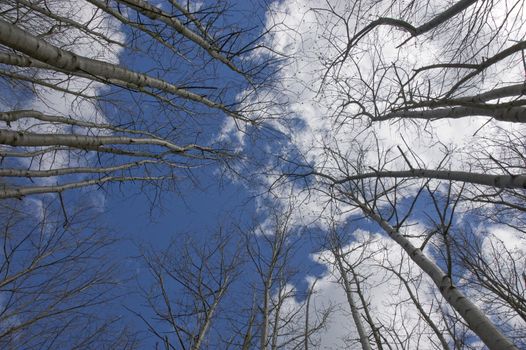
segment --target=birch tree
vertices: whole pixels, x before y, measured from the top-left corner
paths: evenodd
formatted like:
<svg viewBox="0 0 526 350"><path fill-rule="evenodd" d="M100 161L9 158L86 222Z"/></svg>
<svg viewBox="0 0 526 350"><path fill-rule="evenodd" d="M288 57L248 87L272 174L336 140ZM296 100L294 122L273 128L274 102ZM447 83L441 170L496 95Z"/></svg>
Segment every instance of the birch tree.
<svg viewBox="0 0 526 350"><path fill-rule="evenodd" d="M358 342L363 350L372 350L374 344L376 349L383 349L382 344L383 342L380 336L379 328L372 316L365 296L362 290L361 285L363 281L356 272L356 268L366 259L362 254L365 254L364 244L351 249L344 252L343 242L348 240L340 236L335 227L331 227L330 235L328 239L329 248L333 261L329 261L337 272L339 281L345 293L357 334L358 334ZM347 257L351 254L358 251L359 258L350 261ZM352 341L349 346L355 346Z"/></svg>
<svg viewBox="0 0 526 350"><path fill-rule="evenodd" d="M299 268L293 263L294 257L300 248L302 236L294 231L302 228L294 228L292 221L294 210L291 206L283 211L271 207L268 222L244 233L246 250L256 278L249 289L255 291L255 297L253 327L245 336L246 340L250 339L253 343L244 343L242 348L257 348L263 350L269 349L273 350L282 348L299 349L305 349L316 348L317 337L327 325L328 320L333 309L331 305L315 305L316 281L312 282L310 286L306 292L299 291L294 286L295 279L299 272Z"/></svg>
<svg viewBox="0 0 526 350"><path fill-rule="evenodd" d="M305 198L310 199L313 189L318 190L318 203L325 203L324 211L332 205L340 207L344 216L363 216L400 246L411 260L432 280L441 298L451 306L460 323L464 323L490 349L514 349L521 346L513 340L517 333L506 323L486 312L469 290L476 285L465 283L457 274L462 268L453 255L460 230L455 216L460 212L469 220L470 209L477 208L482 225L494 220L519 227L523 219L524 186L523 137L524 74L523 39L525 33L523 1L481 1L427 2L359 1L351 3L327 2L304 12L315 35L310 37L310 44L320 42L320 50L309 56L309 63L322 65L322 70L310 70L314 77L302 75L297 84L315 98L314 102L297 102L293 110L296 114L305 113L306 132L291 138L304 154L291 160L287 173L276 180L273 185L300 178L296 184L306 193ZM467 140L450 140L442 129L448 127L455 136L455 128L470 128L471 135L460 133ZM415 236L410 227L417 224L428 228ZM430 242L439 242L433 250L426 245ZM319 132L318 137L309 137L312 132ZM491 215L495 208L500 215Z"/></svg>
<svg viewBox="0 0 526 350"><path fill-rule="evenodd" d="M449 310L438 297L436 301L429 293L429 281L412 261L402 254L399 248L382 235L372 234L360 229L353 232L354 225L337 225L336 221L332 221L327 242L327 254L323 254L325 262L340 285L346 297L349 322L354 324L346 340L347 346L365 349L451 349L450 344L454 344L456 335L447 335L444 317L437 309Z"/></svg>
<svg viewBox="0 0 526 350"><path fill-rule="evenodd" d="M167 188L191 169L219 161L229 160L234 154L221 144L219 133L226 118L231 118L237 123L257 124L257 118L241 109L233 96L246 87L245 99L250 97L250 89L260 84L263 70L269 73L268 61L242 59L256 49L264 49L255 44L256 37L249 28L242 28L228 19L229 4L222 3L199 6L191 2L167 1L158 6L151 1L47 0L8 1L0 4L0 82L3 96L0 102L0 139L3 167L1 176L9 179L0 192L0 198L21 198L28 195L62 191L81 187L128 181L141 181ZM232 73L225 79L225 70Z"/></svg>
<svg viewBox="0 0 526 350"><path fill-rule="evenodd" d="M403 249L407 255L433 282L443 298L465 322L468 328L480 337L486 346L491 349L517 348L506 334L506 322L495 324L484 312L469 296L469 288L478 288L472 284L467 284L460 288L460 278L454 274L462 268L455 261L454 255L455 245L455 221L453 220L457 206L461 198L461 192L454 193L451 186L447 196L444 196L438 185L430 185L429 180L423 181L414 196L409 196L412 192L406 180L396 181L386 181L382 178L351 181L338 183L337 179L326 174L321 176L326 182L331 194L335 200L357 209L366 218L374 223ZM431 211L423 206L424 215L431 221L429 229L417 235L409 233L411 224L415 219L421 225L425 224L419 219L422 215L417 214L419 206L417 203L421 197L427 197L431 204ZM436 248L427 248L431 241ZM340 159L343 164L346 159ZM431 253L436 258L430 258ZM437 262L437 253L440 258Z"/></svg>
<svg viewBox="0 0 526 350"><path fill-rule="evenodd" d="M432 135L438 143L443 142L434 127L446 119L453 125L461 118L472 118L474 136L480 134L482 138L474 138L472 145L464 150L462 164L452 163L451 158L441 162L425 162L426 157L400 139L398 146L405 149L397 154L406 161L384 169L378 169L371 164L364 172L351 174L349 179L385 177L398 178L423 178L462 182L494 188L498 191L520 193L526 188L523 162L498 157L495 153L510 153L522 147L519 139L524 139L524 101L526 68L523 51L525 47L524 3L512 0L491 2L468 0L462 1L425 3L414 0L400 5L389 1L376 3L361 1L341 12L331 7L318 12L334 25L334 35L342 30L347 36L340 41L334 41L337 54L333 57L325 57L325 70L319 92L335 93L340 104L334 108L333 118L336 125L373 125L380 130L386 122ZM493 142L485 142L483 134L493 138ZM505 144L496 140L506 138L513 142ZM382 35L389 37L393 42L379 40Z"/></svg>

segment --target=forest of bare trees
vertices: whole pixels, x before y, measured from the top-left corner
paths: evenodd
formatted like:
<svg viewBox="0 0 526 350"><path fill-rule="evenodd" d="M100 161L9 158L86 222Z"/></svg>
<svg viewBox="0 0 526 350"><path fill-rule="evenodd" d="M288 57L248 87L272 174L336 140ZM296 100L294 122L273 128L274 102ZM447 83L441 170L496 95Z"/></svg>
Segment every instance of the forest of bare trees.
<svg viewBox="0 0 526 350"><path fill-rule="evenodd" d="M526 6L522 0L355 0L206 1L164 0L4 0L0 8L0 349L343 349L521 349L526 347ZM199 190L213 202L221 197L199 184L204 179L220 188L236 185L236 198L251 210L232 216L240 207L224 208L222 220L216 220L203 209L200 226L181 215L170 219L174 226L200 227L183 232L141 232L141 241L131 242L118 218L104 213L112 209L108 198L131 198L130 191L160 216L167 203L190 203Z"/></svg>

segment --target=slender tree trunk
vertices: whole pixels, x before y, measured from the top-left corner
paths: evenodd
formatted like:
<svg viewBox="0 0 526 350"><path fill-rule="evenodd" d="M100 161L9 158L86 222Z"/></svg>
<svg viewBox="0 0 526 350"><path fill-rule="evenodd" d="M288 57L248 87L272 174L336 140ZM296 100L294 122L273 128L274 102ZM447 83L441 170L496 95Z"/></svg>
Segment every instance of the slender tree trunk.
<svg viewBox="0 0 526 350"><path fill-rule="evenodd" d="M147 181L156 181L169 179L169 176L162 176L152 177L146 176L142 177L136 176L106 176L99 179L95 179L85 180L56 185L43 186L21 187L12 187L0 186L0 199L13 198L22 198L25 196L36 194L55 193L63 192L67 190L79 188L96 185L102 185L106 183L115 182Z"/></svg>
<svg viewBox="0 0 526 350"><path fill-rule="evenodd" d="M401 234L379 215L351 195L353 200L362 210L366 216L377 222L388 235L405 250L408 255L433 281L445 299L459 314L466 322L471 330L480 338L489 349L494 350L519 350L509 339L496 328L481 310L458 289L452 283L451 278L440 269L433 261L423 254L421 250L417 248L405 237Z"/></svg>
<svg viewBox="0 0 526 350"><path fill-rule="evenodd" d="M214 102L204 97L176 86L166 81L126 69L120 66L93 59L87 58L59 48L40 39L10 23L0 19L0 43L25 54L39 61L63 71L74 73L87 74L104 79L120 81L125 84L130 84L136 87L148 87L156 89L207 105L209 107L219 109L229 113L225 106Z"/></svg>
<svg viewBox="0 0 526 350"><path fill-rule="evenodd" d="M526 175L495 175L475 173L460 171L432 170L427 169L416 169L393 171L385 170L353 175L333 182L339 184L355 180L370 178L420 178L435 179L464 182L483 185L500 188L517 188L522 189L526 188ZM320 173L315 173L316 175L325 176Z"/></svg>
<svg viewBox="0 0 526 350"><path fill-rule="evenodd" d="M121 136L95 136L72 134L42 134L30 133L0 129L0 144L15 146L28 146L32 147L49 146L65 146L83 149L95 150L100 146L112 144L129 145L154 145L164 147L169 150L176 153L183 153L192 149L197 149L201 151L212 151L210 148L194 145L179 146L163 139L151 138L136 138Z"/></svg>
<svg viewBox="0 0 526 350"><path fill-rule="evenodd" d="M252 330L256 316L258 307L256 303L256 298L254 295L254 299L250 317L248 321L247 330L243 338L242 350L250 350L252 343L252 336L253 338Z"/></svg>
<svg viewBox="0 0 526 350"><path fill-rule="evenodd" d="M264 295L262 315L263 316L261 333L260 337L260 350L265 350L267 342L268 334L269 318L270 288L270 283L268 278L264 285Z"/></svg>
<svg viewBox="0 0 526 350"><path fill-rule="evenodd" d="M383 350L382 341L381 334L380 336L379 330L376 326L369 310L369 307L360 286L360 283L353 268L351 266L351 272L353 275L354 282L356 286L356 292L358 295L361 302L365 317L367 322L371 328L377 346L377 350Z"/></svg>
<svg viewBox="0 0 526 350"><path fill-rule="evenodd" d="M373 121L382 121L399 118L402 119L419 119L432 120L449 118L454 119L473 116L485 116L493 118L496 120L509 122L526 123L526 108L518 106L514 107L493 107L483 106L479 107L475 106L456 106L454 107L426 110L421 111L409 110L403 110L389 113L373 118Z"/></svg>
<svg viewBox="0 0 526 350"><path fill-rule="evenodd" d="M315 280L309 289L307 297L306 306L305 317L304 338L304 350L309 350L309 341L310 333L309 329L310 325L309 324L310 308L311 300L317 280Z"/></svg>
<svg viewBox="0 0 526 350"><path fill-rule="evenodd" d="M224 287L215 298L215 299L209 310L206 313L205 317L205 321L201 327L200 327L198 335L196 340L191 349L194 350L199 350L201 347L210 326L213 317L221 299L225 291Z"/></svg>
<svg viewBox="0 0 526 350"><path fill-rule="evenodd" d="M362 322L360 313L352 295L351 285L349 280L345 269L341 260L342 259L338 248L338 250L333 251L336 261L343 283L344 288L346 295L347 300L350 307L352 316L357 330L361 346L363 350L372 350L365 328Z"/></svg>

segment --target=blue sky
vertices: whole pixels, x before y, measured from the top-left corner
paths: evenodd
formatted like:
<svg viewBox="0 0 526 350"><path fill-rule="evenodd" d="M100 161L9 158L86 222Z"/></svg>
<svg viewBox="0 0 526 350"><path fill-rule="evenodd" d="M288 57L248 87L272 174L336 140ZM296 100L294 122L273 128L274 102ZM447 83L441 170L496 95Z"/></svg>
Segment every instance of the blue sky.
<svg viewBox="0 0 526 350"><path fill-rule="evenodd" d="M125 184L110 188L105 196L102 216L111 226L116 228L123 240L116 248L114 258L128 260L127 266L131 269L135 267L136 278L146 285L149 278L140 261L136 258L140 251L140 247L145 246L161 251L173 240L181 242L188 235L200 243L206 242L221 226L233 233L232 244L238 244L241 240L239 229L247 229L266 219L267 211L262 202L269 201L263 187L249 187L261 183L247 179L238 179L220 164L212 164L193 170L190 180L182 178L180 182L176 182L177 189L173 192L168 191L160 193L160 199L152 204L152 195L148 187L143 191L137 188L137 184ZM266 162L275 154L283 153L283 157L293 157L294 147L290 145L287 135L272 131L272 126L268 125L261 130L252 130L255 135L244 150L250 159ZM310 233L303 231L304 237L298 242L292 265L302 266L292 281L300 292L297 298L302 299L302 295L309 286L305 277L322 273L325 269L320 265L312 263L310 256L316 249L320 240L316 238L318 229L312 228ZM265 10L264 4L257 1L237 1L232 3L232 12L226 20L226 24L252 28L251 35L244 40L253 40L263 29ZM235 302L245 307L249 307L252 301L251 285L258 282L254 278L255 274L244 272L234 288ZM206 125L201 130L199 137L206 142L220 137L223 115L209 117ZM239 78L226 67L213 64L214 78L209 84L232 79L233 85L239 82ZM144 301L141 297L131 294L121 301L127 307L151 317L151 311L143 307ZM135 59L130 61L125 50L118 58L123 62L129 62L139 70L143 71L156 64ZM154 344L159 339L144 331L144 344ZM144 328L144 324L133 315L128 314L129 320L139 328ZM233 88L227 95L231 98L243 91ZM204 108L194 106L196 114L211 112ZM254 170L253 165L244 161L242 166L251 165L246 170L247 175ZM135 281L126 286L132 290L135 286ZM151 113L145 108L145 115ZM151 112L156 113L153 105ZM118 115L120 111L112 110ZM231 162L236 165L237 160Z"/></svg>
<svg viewBox="0 0 526 350"><path fill-rule="evenodd" d="M251 29L240 38L239 47L256 39L270 51L257 50L236 61L243 67L269 58L279 62L260 73L259 79L272 72L272 79L252 90L246 80L214 60L208 60L200 49L188 51L186 57L149 51L147 36L134 43L145 52L131 48L110 51L88 44L77 47L81 54L97 56L181 85L193 81L189 89L213 100L236 101L248 91L251 97L234 106L245 111L259 103L267 108L246 114L263 120L257 127L233 121L222 112L188 101L170 108L149 96L94 84L87 90L104 98L96 105L42 90L42 98L23 101L23 107L41 109L49 113L79 113L84 118L97 118L119 124L140 120L138 126L153 130L182 144L194 143L224 147L239 153L239 157L225 162L197 159L187 160L192 169L176 170L173 182L160 186L136 183L113 184L101 190L95 187L66 193L63 199L90 201L99 207L101 222L106 222L121 239L109 256L124 267L124 276L133 278L122 288L124 296L116 301L125 319L144 331L144 323L125 309L130 308L148 317L153 316L138 293L137 284L146 285L152 280L138 256L144 247L160 254L173 242L173 248L181 249L189 236L196 246L213 243L212 237L220 228L232 234L228 247L232 249L243 242L242 233L255 228L252 237L259 243L273 235L272 209L282 212L291 207L290 225L293 254L289 269L295 272L283 290L295 290L297 295L286 302L286 310L300 310L307 290L318 277L315 302L320 308L332 304L336 309L319 340L327 348L340 348L344 338L355 332L330 254L326 253L326 238L332 227L343 236L350 261L370 257L359 264L368 300L379 321L392 325L394 332L422 326L422 334L430 333L411 304L400 302L409 298L397 278L388 277L382 262L396 266L412 281L424 304L442 328L446 326L439 312L447 309L430 282L374 222L365 219L360 210L346 202L344 191L355 191L350 185L333 186L322 177L293 176L315 170L339 179L353 172L405 169L409 163L419 167L469 170L482 168L489 155L503 153L503 146L492 142L513 132L524 133L523 127L475 117L455 120L417 121L410 123L381 122L370 124L365 116L353 118L356 106L345 103L356 95L370 104L367 81L377 84L379 61L400 65L400 71L385 70L386 85L378 84L373 107L387 110L399 71L407 72L451 53L443 49L450 37L438 35L432 40L418 40L400 49L405 33L381 27L374 33L378 50L359 50L332 72L327 65L347 47L345 19L330 12L347 14L350 21L358 21L345 1L328 2L320 0L243 1L233 0L224 16L215 24L219 27ZM520 251L526 250L517 230L470 214L467 205L459 205L459 215L454 215L452 232L459 237L477 237L484 244L502 241ZM227 298L212 338L229 328L228 316L241 324L246 321L258 280L249 258ZM432 204L430 194L423 191L402 231L418 246L426 235L436 228L437 211ZM408 210L422 181L406 181L403 188L382 197L375 209L390 216L389 200L396 199L398 214ZM522 80L521 66L498 68L476 81L483 90ZM434 236L425 252L444 270L447 266L440 254L446 247L440 237ZM461 186L432 182L429 187L435 189L441 205L449 188L457 196ZM141 335L147 347L159 340L145 330ZM391 11L378 4L371 7L371 16ZM132 36L128 28L111 34L123 40ZM464 269L455 269L459 282L472 277ZM429 85L428 95L439 94L443 85ZM95 164L98 158L82 154L80 162ZM431 342L422 340L415 348L423 349L433 348ZM477 291L465 289L472 298L485 300ZM58 157L55 163L42 165L52 168L68 161ZM0 101L8 108L15 108L11 97ZM174 296L184 295L181 288L172 283ZM265 28L273 28L269 36L258 38ZM441 9L441 1L433 1L429 8ZM506 43L507 37L496 36L496 43ZM270 253L267 246L260 251L263 256ZM196 2L205 7L215 1ZM415 17L427 15L417 8ZM393 180L384 180L385 186L394 185ZM157 2L161 8L169 8L167 3ZM396 217L389 217L390 223L395 225ZM361 253L352 249L364 245ZM44 179L41 183L49 184L54 180ZM395 329L403 321L405 329ZM483 29L492 32L490 23ZM63 130L53 125L55 133ZM375 182L364 182L374 188Z"/></svg>

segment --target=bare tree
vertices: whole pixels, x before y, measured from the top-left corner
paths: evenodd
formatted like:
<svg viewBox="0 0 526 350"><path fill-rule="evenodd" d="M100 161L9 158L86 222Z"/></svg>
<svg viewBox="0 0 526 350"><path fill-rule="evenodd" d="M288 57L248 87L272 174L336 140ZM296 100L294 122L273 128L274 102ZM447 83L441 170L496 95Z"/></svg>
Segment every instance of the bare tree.
<svg viewBox="0 0 526 350"><path fill-rule="evenodd" d="M331 116L336 128L348 127L357 129L372 126L378 130L384 126L386 121L401 128L429 134L436 145L442 142L433 126L441 120L473 117L474 134L490 134L473 140L461 155L458 149L444 150L444 159L429 162L404 139L400 140L398 155L385 162L387 166L380 168L370 163L336 181L358 180L365 178L420 178L471 183L478 200L508 203L510 197L522 198L525 185L524 162L521 158L524 134L523 128L509 123L524 123L525 63L523 51L526 46L522 39L524 31L524 4L519 1L484 1L462 0L447 4L438 2L429 4L414 0L400 5L390 1L359 1L347 7L328 5L324 9L313 9L324 20L332 24L324 35L338 53L333 57L322 57L326 70L321 80L320 94L332 95L337 103ZM382 41L382 36L387 36L391 42ZM337 37L340 33L345 34L342 40ZM463 161L454 160L461 156Z"/></svg>
<svg viewBox="0 0 526 350"><path fill-rule="evenodd" d="M519 239L518 245L513 241L504 241L491 232L473 232L467 231L458 237L459 242L454 245L454 259L458 259L458 265L465 268L468 272L463 279L465 283L474 287L475 291L474 295L486 305L492 305L485 311L504 324L513 325L526 323L526 307L525 250ZM518 345L524 346L524 335L519 325L519 331L512 334Z"/></svg>
<svg viewBox="0 0 526 350"><path fill-rule="evenodd" d="M320 305L313 308L316 282L312 283L306 293L297 290L293 285L294 277L299 273L293 262L294 257L300 248L302 237L300 232L301 228L293 228L292 223L294 211L292 207L282 211L271 207L268 221L252 230L245 232L246 249L252 266L255 271L256 280L251 287L256 293L256 302L253 307L255 318L253 322L259 327L254 327L258 334L251 334L249 338L258 341L258 345L245 344L249 347L256 347L263 350L284 348L299 349L308 349L317 344L316 337L326 326L328 318L332 311L332 305Z"/></svg>
<svg viewBox="0 0 526 350"><path fill-rule="evenodd" d="M249 349L253 348L274 349L284 348L299 349L310 349L318 345L317 336L324 328L332 309L330 305L318 305L315 299L316 289L315 280L304 293L293 287L295 271L291 260L298 247L300 236L295 236L288 227L291 215L290 211L285 214L274 212L268 227L245 231L241 238L242 245L238 245L234 236L222 231L202 245L196 239L174 240L165 250L157 251L152 248L144 250L142 259L151 279L147 282L142 269L138 276L147 311L137 307L128 308L144 322L147 328L157 339L158 348L173 349L201 349L222 347L230 349Z"/></svg>
<svg viewBox="0 0 526 350"><path fill-rule="evenodd" d="M214 325L219 319L227 319L228 307L223 305L231 287L240 274L242 263L239 249L231 246L231 237L221 231L207 242L201 245L189 236L184 240L173 240L168 247L160 251L149 249L143 253L142 259L151 279L150 285L141 288L149 311L143 312L131 307L132 312L143 320L148 329L157 339L161 349L196 349L216 348L223 337L216 335L227 331ZM141 272L138 282L141 286L145 284L145 276ZM154 313L150 318L149 313Z"/></svg>
<svg viewBox="0 0 526 350"><path fill-rule="evenodd" d="M328 239L327 238L332 261L327 262L333 265L338 277L339 282L344 290L358 336L358 340L363 350L369 350L373 349L371 343L375 343L377 349L382 349L382 340L379 332L379 328L372 316L365 296L361 287L364 277L359 277L356 270L365 259L366 249L363 249L367 242L343 251L345 238L338 234L334 221ZM351 261L348 256L357 251L359 256Z"/></svg>
<svg viewBox="0 0 526 350"><path fill-rule="evenodd" d="M359 230L351 234L336 226L336 222L332 220L328 242L328 253L326 261L345 293L349 310L355 327L347 338L348 346L357 346L359 342L361 349L408 349L419 348L450 349L453 337L447 335L442 313L436 311L439 304L444 302L438 298L435 302L429 294L429 283L410 260L406 258L396 246L380 235L371 235L364 231Z"/></svg>
<svg viewBox="0 0 526 350"><path fill-rule="evenodd" d="M164 187L182 176L185 171L235 156L220 143L218 135L226 117L234 119L236 123L257 123L256 117L244 113L232 95L245 89L245 98L250 99L250 88L259 85L261 72L269 73L269 60L243 60L253 50L263 48L255 43L256 35L248 28L241 28L228 20L229 4L222 3L199 6L190 2L168 1L162 7L145 0L108 1L90 0L34 0L10 1L0 4L0 83L5 96L0 100L0 150L4 165L1 176L9 179L0 192L0 198L10 198L124 181L142 181ZM221 78L225 69L233 73L232 78Z"/></svg>
<svg viewBox="0 0 526 350"><path fill-rule="evenodd" d="M5 200L0 203L2 255L0 259L0 344L4 349L33 348L109 349L113 348L136 349L139 345L133 329L125 327L126 323L114 307L114 301L122 292L121 286L126 282L125 275L109 257L109 253L115 246L116 238L110 238L107 231L100 222L93 220L93 215L99 215L93 208L69 205L66 218L59 201L45 201L39 206L11 200Z"/></svg>
<svg viewBox="0 0 526 350"><path fill-rule="evenodd" d="M464 267L455 257L455 251L460 247L462 227L456 215L471 219L472 209L476 209L480 223L499 222L523 230L524 216L524 103L524 3L520 1L397 2L364 0L346 4L329 2L312 10L319 26L316 34L327 46L309 58L323 66L323 72L304 84L305 89L315 90L315 101L325 105L311 113L305 108L309 132L324 132L317 138L302 133L297 144L305 154L290 161L292 170L275 181L273 186L299 177L306 192L316 189L326 204L344 207L347 213L359 215L371 221L404 250L407 255L433 282L439 295L451 308L452 319L463 327L451 328L452 338L466 346L474 346L467 336L455 334L462 328L468 336L472 330L489 349L517 349L517 331L511 324L487 312L471 292L481 284L464 282ZM444 126L446 118L452 126L465 127L467 117L475 126L462 147L444 139L436 125ZM425 228L416 233L410 230L417 223ZM411 280L399 275L402 287ZM427 154L426 146L439 152ZM520 274L513 272L513 279L520 281ZM418 298L414 293L413 303L418 306ZM417 144L426 137L427 144ZM309 144L302 137L315 141ZM450 345L441 339L441 346Z"/></svg>
<svg viewBox="0 0 526 350"><path fill-rule="evenodd" d="M414 263L426 274L430 277L446 301L464 321L470 329L478 335L489 348L494 349L508 348L512 349L517 348L506 336L501 327L497 327L485 314L467 295L468 290L458 288L454 281L453 274L459 267L454 264L453 251L453 241L450 236L452 231L451 227L456 206L460 197L452 194L448 197L442 198L438 191L430 187L429 180L424 182L413 199L407 204L402 204L404 188L408 185L403 181L399 182L384 182L382 178L378 178L373 181L351 181L344 183L340 183L329 175L324 175L334 199L359 209L365 217L378 224L381 229L403 249ZM421 195L426 189L435 208L437 220L433 221L429 232L424 232L415 237L405 234L412 217L417 217L415 206ZM424 251L429 241L440 236L439 253L442 257L439 265Z"/></svg>

